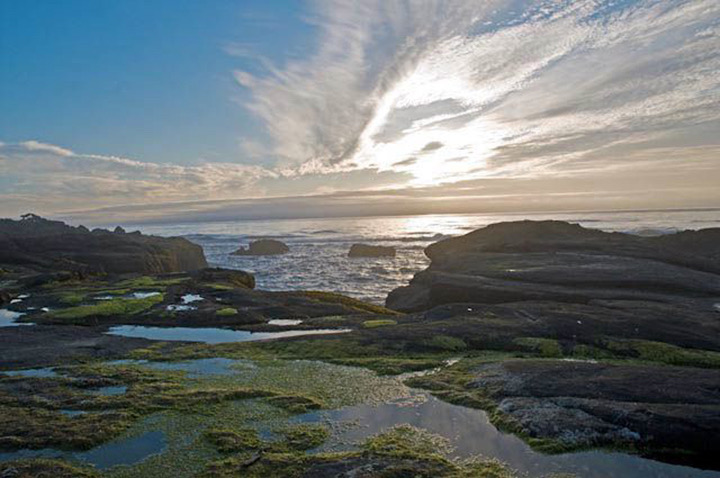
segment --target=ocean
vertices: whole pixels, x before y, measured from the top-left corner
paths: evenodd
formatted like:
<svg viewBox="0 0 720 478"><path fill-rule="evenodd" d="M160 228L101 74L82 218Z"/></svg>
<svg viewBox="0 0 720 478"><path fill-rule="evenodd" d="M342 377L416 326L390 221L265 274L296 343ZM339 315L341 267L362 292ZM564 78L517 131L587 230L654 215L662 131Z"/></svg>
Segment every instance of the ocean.
<svg viewBox="0 0 720 478"><path fill-rule="evenodd" d="M128 229L139 229L144 233L165 236L182 236L202 246L210 265L248 271L255 275L258 288L266 290L314 290L333 291L381 305L390 291L408 283L415 273L426 268L429 262L423 251L429 244L449 237L461 235L493 223L506 221L556 219L577 223L590 228L646 235L666 234L681 230L720 227L720 209L713 210L629 212L540 213L520 214L429 215L415 216L265 220L180 224L143 225ZM251 257L230 255L239 247L259 238L279 239L290 247L290 253L279 256ZM393 258L348 258L348 251L354 242L395 247L398 254Z"/></svg>

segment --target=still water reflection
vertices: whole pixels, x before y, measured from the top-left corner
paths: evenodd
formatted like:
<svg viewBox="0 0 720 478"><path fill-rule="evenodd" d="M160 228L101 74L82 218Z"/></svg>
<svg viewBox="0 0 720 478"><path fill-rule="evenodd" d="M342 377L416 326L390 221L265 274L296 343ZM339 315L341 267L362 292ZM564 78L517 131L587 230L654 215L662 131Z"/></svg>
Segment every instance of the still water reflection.
<svg viewBox="0 0 720 478"><path fill-rule="evenodd" d="M446 403L422 392L416 392L414 400L383 404L379 406L361 405L328 412L314 412L297 417L297 421L310 422L327 420L354 423L358 426L340 427L340 431L324 449L348 449L352 447L351 443L361 441L367 437L399 424L408 424L425 429L450 439L457 455L463 457L475 455L499 459L518 471L526 472L531 476L541 476L553 473L573 473L582 478L701 478L720 478L720 473L667 464L626 454L597 451L552 455L546 455L534 451L518 437L498 431L489 421L486 414L482 411Z"/></svg>

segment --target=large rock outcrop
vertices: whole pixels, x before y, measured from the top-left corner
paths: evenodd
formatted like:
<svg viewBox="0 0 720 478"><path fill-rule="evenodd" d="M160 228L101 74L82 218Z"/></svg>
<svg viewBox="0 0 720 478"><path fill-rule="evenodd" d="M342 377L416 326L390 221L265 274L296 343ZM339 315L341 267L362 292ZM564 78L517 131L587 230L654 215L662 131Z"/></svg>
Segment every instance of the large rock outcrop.
<svg viewBox="0 0 720 478"><path fill-rule="evenodd" d="M115 232L99 229L91 231L82 226L73 227L58 221L47 220L28 213L19 221L8 219L0 219L0 264L40 271L54 271L67 270L91 273L145 273L154 274L195 270L208 267L202 248L182 238L165 238L143 235L138 232L126 233L120 229Z"/></svg>
<svg viewBox="0 0 720 478"><path fill-rule="evenodd" d="M661 237L643 237L620 233L609 233L559 221L522 221L495 224L460 237L444 240L429 246L424 252L432 261L429 268L417 274L408 286L393 290L386 300L387 307L408 311L424 310L442 304L465 302L491 304L532 300L549 300L559 302L587 303L593 299L671 301L685 298L720 297L720 228L681 232Z"/></svg>

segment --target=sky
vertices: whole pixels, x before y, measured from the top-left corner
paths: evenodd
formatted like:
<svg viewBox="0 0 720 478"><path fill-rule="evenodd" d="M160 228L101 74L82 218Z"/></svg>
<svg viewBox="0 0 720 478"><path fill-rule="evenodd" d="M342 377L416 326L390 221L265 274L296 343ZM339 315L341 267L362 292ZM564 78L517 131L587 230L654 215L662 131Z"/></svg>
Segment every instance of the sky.
<svg viewBox="0 0 720 478"><path fill-rule="evenodd" d="M157 222L364 215L720 207L720 3L715 0L575 0L569 1L473 0L232 0L124 0L116 3L91 0L0 0L0 216L11 217L28 212L88 223Z"/></svg>

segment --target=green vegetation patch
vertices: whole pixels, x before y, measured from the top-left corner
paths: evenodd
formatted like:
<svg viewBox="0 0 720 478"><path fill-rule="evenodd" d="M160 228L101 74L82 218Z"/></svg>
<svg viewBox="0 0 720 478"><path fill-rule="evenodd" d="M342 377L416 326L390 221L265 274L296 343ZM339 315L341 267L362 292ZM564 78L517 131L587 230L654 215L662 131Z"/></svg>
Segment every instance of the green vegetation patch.
<svg viewBox="0 0 720 478"><path fill-rule="evenodd" d="M211 463L201 476L209 478L242 477L272 477L344 476L354 470L372 470L372 476L385 477L442 478L512 478L513 473L498 461L475 458L468 460L449 459L445 454L451 451L446 439L418 428L402 425L367 439L357 451L306 454L301 451L320 442L326 434L314 426L301 425L303 439L301 447L283 452L281 447L288 444L287 440L265 445L265 453L243 453ZM308 435L314 439L306 442Z"/></svg>
<svg viewBox="0 0 720 478"><path fill-rule="evenodd" d="M50 318L68 320L84 319L90 317L98 317L124 315L134 315L149 309L155 305L163 301L165 297L162 294L140 299L130 298L119 298L102 301L96 304L84 305L53 311L48 314Z"/></svg>
<svg viewBox="0 0 720 478"><path fill-rule="evenodd" d="M642 360L661 363L670 365L709 368L720 368L720 352L684 348L670 344L659 342L640 340L609 340L605 344L608 349L618 355L628 356Z"/></svg>
<svg viewBox="0 0 720 478"><path fill-rule="evenodd" d="M177 285L189 280L191 278L185 276L162 279L163 278L156 278L148 276L141 276L136 278L124 280L116 284L120 288L138 289L155 288L164 288L173 285Z"/></svg>
<svg viewBox="0 0 720 478"><path fill-rule="evenodd" d="M368 320L363 322L362 326L365 328L375 328L389 326L397 325L397 321L390 319L376 319L372 320Z"/></svg>
<svg viewBox="0 0 720 478"><path fill-rule="evenodd" d="M545 358L559 358L563 356L562 348L557 340L548 338L526 337L513 339L514 344L528 351L536 353Z"/></svg>
<svg viewBox="0 0 720 478"><path fill-rule="evenodd" d="M277 444L282 447L290 450L301 451L311 450L320 446L330 437L330 431L326 426L319 424L293 424L282 428L277 432L282 436L282 440Z"/></svg>
<svg viewBox="0 0 720 478"><path fill-rule="evenodd" d="M273 405L296 414L305 413L311 410L315 410L323 408L323 403L316 399L309 397L294 395L282 395L269 398L268 401Z"/></svg>
<svg viewBox="0 0 720 478"><path fill-rule="evenodd" d="M451 449L449 439L433 434L423 429L417 428L407 424L403 424L395 427L385 432L367 439L362 448L371 454L391 456L401 458L412 458L441 457L450 453Z"/></svg>
<svg viewBox="0 0 720 478"><path fill-rule="evenodd" d="M223 308L216 311L216 315L222 317L233 316L238 314L238 313L237 309L229 307L225 308Z"/></svg>
<svg viewBox="0 0 720 478"><path fill-rule="evenodd" d="M236 289L237 287L228 284L220 283L202 283L201 286L202 287L210 288L215 290L222 291L230 291Z"/></svg>
<svg viewBox="0 0 720 478"><path fill-rule="evenodd" d="M385 357L370 357L366 358L333 359L328 361L335 364L367 368L374 371L380 375L396 375L409 372L414 372L436 368L442 366L445 362L444 358L421 357L419 358L405 358L401 357L397 358Z"/></svg>
<svg viewBox="0 0 720 478"><path fill-rule="evenodd" d="M263 448L263 441L259 438L257 430L245 427L236 429L219 429L215 428L205 431L204 435L221 453L237 453L257 450Z"/></svg>
<svg viewBox="0 0 720 478"><path fill-rule="evenodd" d="M74 292L67 292L60 295L59 298L60 302L64 304L73 306L81 304L85 300L86 294L82 293Z"/></svg>
<svg viewBox="0 0 720 478"><path fill-rule="evenodd" d="M430 339L425 341L424 344L428 347L434 349L446 351L462 351L467 349L468 347L465 341L459 338L446 335L435 335Z"/></svg>

